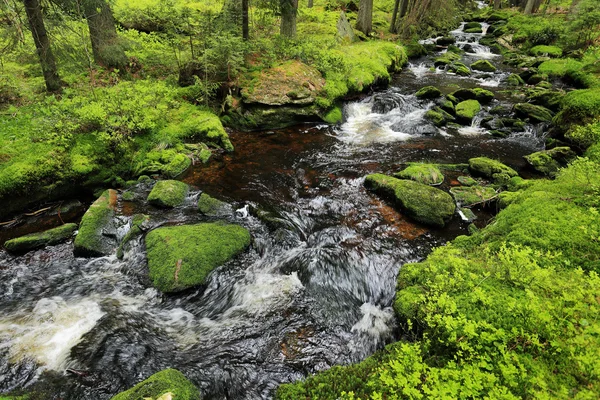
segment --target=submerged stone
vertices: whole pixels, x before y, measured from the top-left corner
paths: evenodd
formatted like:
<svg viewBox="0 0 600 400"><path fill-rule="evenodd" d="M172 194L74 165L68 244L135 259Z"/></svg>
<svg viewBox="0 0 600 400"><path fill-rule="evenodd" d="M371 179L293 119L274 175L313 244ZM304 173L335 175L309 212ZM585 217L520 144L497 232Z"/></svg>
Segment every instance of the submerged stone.
<svg viewBox="0 0 600 400"><path fill-rule="evenodd" d="M153 286L165 293L176 292L199 285L204 284L210 272L243 251L250 245L251 239L250 234L247 229L238 225L219 223L202 223L194 225L176 226L159 228L150 232L145 238L150 276Z"/></svg>
<svg viewBox="0 0 600 400"><path fill-rule="evenodd" d="M409 179L421 183L429 185L438 185L442 183L445 177L437 166L433 164L416 163L409 166L400 172L394 174L394 177L401 179Z"/></svg>
<svg viewBox="0 0 600 400"><path fill-rule="evenodd" d="M486 157L477 157L469 160L469 168L473 173L487 178L492 179L494 174L506 174L511 177L518 176L518 173L513 169L498 161L490 159Z"/></svg>
<svg viewBox="0 0 600 400"><path fill-rule="evenodd" d="M426 225L442 227L451 219L454 214L456 206L451 196L447 193L439 189L420 183L408 180L402 180L381 174L372 174L365 178L365 187L382 196L390 198L398 208L405 212L409 216L415 220Z"/></svg>
<svg viewBox="0 0 600 400"><path fill-rule="evenodd" d="M78 225L73 223L69 223L43 232L29 234L27 235L9 240L4 243L6 250L13 253L23 253L50 245L58 244L67 240L72 237Z"/></svg>
<svg viewBox="0 0 600 400"><path fill-rule="evenodd" d="M182 182L174 180L165 180L163 181L158 181L148 196L147 201L152 205L163 208L173 208L180 205L184 202L189 190L188 185Z"/></svg>
<svg viewBox="0 0 600 400"><path fill-rule="evenodd" d="M104 234L111 223L114 216L117 202L117 191L110 189L104 192L90 207L83 216L78 233L74 242L74 252L76 256L93 257L107 255L111 253L116 245L115 239Z"/></svg>
<svg viewBox="0 0 600 400"><path fill-rule="evenodd" d="M152 375L132 388L113 397L111 400L144 400L148 399L159 400L165 400L169 399L176 400L200 400L201 398L199 390L180 372L174 369L166 369Z"/></svg>

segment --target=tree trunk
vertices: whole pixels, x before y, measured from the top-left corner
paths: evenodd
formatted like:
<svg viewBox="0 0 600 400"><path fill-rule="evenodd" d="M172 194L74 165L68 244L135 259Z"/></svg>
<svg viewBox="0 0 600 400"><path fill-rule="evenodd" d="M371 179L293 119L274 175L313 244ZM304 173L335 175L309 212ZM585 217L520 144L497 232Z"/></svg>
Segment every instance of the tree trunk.
<svg viewBox="0 0 600 400"><path fill-rule="evenodd" d="M409 4L409 0L400 0L402 1L400 9L400 16L398 17L403 18L407 13Z"/></svg>
<svg viewBox="0 0 600 400"><path fill-rule="evenodd" d="M313 6L313 0L308 0L308 4L307 6L308 8L312 8Z"/></svg>
<svg viewBox="0 0 600 400"><path fill-rule="evenodd" d="M249 40L249 0L242 0L242 35L244 40Z"/></svg>
<svg viewBox="0 0 600 400"><path fill-rule="evenodd" d="M396 23L399 6L400 0L395 0L393 12L390 27L390 33L397 33Z"/></svg>
<svg viewBox="0 0 600 400"><path fill-rule="evenodd" d="M494 0L494 9L496 10L501 8L501 6L502 0Z"/></svg>
<svg viewBox="0 0 600 400"><path fill-rule="evenodd" d="M534 6L536 0L527 0L524 11L525 14L528 15L532 14Z"/></svg>
<svg viewBox="0 0 600 400"><path fill-rule="evenodd" d="M95 63L110 68L123 68L127 66L128 60L120 43L116 30L115 23L112 12L108 4L105 0L83 0L83 12L88 24Z"/></svg>
<svg viewBox="0 0 600 400"><path fill-rule="evenodd" d="M357 29L362 32L366 35L369 35L372 30L372 20L373 4L373 0L360 0L356 26Z"/></svg>
<svg viewBox="0 0 600 400"><path fill-rule="evenodd" d="M61 84L60 78L58 74L55 59L51 50L49 39L45 27L39 0L24 0L25 8L31 30L41 65L46 86L48 91L56 91L60 90Z"/></svg>
<svg viewBox="0 0 600 400"><path fill-rule="evenodd" d="M296 21L298 5L298 0L280 0L281 16L280 35L288 38L292 38L296 36Z"/></svg>

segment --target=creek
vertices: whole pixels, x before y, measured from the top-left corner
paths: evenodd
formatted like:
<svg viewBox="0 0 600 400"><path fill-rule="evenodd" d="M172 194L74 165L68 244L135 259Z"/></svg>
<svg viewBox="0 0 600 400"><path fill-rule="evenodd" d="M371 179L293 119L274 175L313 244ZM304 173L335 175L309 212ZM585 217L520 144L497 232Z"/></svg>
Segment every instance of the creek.
<svg viewBox="0 0 600 400"><path fill-rule="evenodd" d="M293 381L332 366L359 362L399 336L391 307L395 292L395 277L404 263L420 260L436 247L467 231L468 224L457 215L445 229L429 229L414 223L363 188L363 177L372 172L394 173L407 162L464 163L471 157L488 156L521 170L525 165L522 156L544 148L542 128L528 125L525 130L502 139L494 138L480 125L480 117L469 127L438 129L422 118L434 103L415 99L414 91L431 84L446 93L458 87L484 87L497 95L490 107L515 103L503 82L510 70L463 77L433 67L433 57L413 61L387 88L345 105L343 123L338 126L307 125L267 132L230 134L237 151L217 158L207 166L195 166L183 180L211 195L232 203L237 211L223 218L249 228L254 239L251 250L212 273L206 287L166 297L148 285L143 241L137 242L121 261L115 255L91 259L74 258L72 242L16 256L0 251L0 393L15 389L44 388L56 399L107 399L163 368L177 368L199 387L205 399L271 399L278 384ZM164 225L202 221L194 205L200 190L191 192L185 206L168 212L122 202L119 206L124 224L133 213L143 211ZM466 65L485 57L499 66L500 58L478 43L481 34L464 34L462 27L452 32L460 48L468 44L473 52L462 56ZM493 215L487 210L478 210L478 225L485 225ZM459 174L449 172L442 188L448 188ZM269 219L256 217L258 210ZM139 187L140 197L148 189Z"/></svg>

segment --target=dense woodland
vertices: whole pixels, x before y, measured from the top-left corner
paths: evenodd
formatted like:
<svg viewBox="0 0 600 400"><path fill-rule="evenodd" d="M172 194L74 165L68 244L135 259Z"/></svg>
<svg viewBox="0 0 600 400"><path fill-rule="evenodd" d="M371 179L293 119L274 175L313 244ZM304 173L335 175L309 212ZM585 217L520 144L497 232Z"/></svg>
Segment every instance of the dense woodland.
<svg viewBox="0 0 600 400"><path fill-rule="evenodd" d="M22 212L34 212L49 202L73 197L98 198L109 189L125 190L143 176L177 179L194 164L210 164L215 157L238 151L228 134L233 130L251 135L304 122L337 124L344 120L344 102L388 85L409 61L437 53L442 47L419 40L446 37L463 21L472 22L476 33L484 21L494 28L482 40L512 69L510 95L522 96L522 103L542 108L522 112L524 120L546 123L546 151L569 146L573 157L547 175L525 180L495 164L488 173L500 211L489 224L436 249L423 261L401 266L393 304L400 339L358 364L333 367L300 381L282 384L273 395L279 399L319 399L524 398L597 399L600 395L600 39L600 0L492 0L483 9L471 0L25 0L1 0L0 11L0 222L9 228ZM175 370L168 370L115 399L161 398L198 399L203 394ZM25 387L0 395L0 399L55 398ZM435 65L460 70L461 66L451 55L462 52L450 43ZM437 109L427 116L440 127L456 117ZM393 197L384 178L376 177L364 184ZM237 254L250 244L249 235L239 234ZM145 240L160 240L158 233Z"/></svg>

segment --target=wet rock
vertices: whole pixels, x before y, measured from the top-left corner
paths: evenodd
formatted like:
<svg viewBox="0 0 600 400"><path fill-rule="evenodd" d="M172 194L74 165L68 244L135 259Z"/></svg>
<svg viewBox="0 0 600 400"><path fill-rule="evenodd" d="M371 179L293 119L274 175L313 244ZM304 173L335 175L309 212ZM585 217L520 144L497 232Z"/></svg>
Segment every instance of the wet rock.
<svg viewBox="0 0 600 400"><path fill-rule="evenodd" d="M337 32L338 36L342 41L350 43L354 42L358 40L350 23L345 13L345 12L341 11L337 24Z"/></svg>
<svg viewBox="0 0 600 400"><path fill-rule="evenodd" d="M159 228L148 233L145 239L150 277L154 287L166 293L176 292L205 283L206 279L210 272L242 252L250 245L251 239L250 234L246 228L237 225L221 223L202 223L194 225L175 226Z"/></svg>
<svg viewBox="0 0 600 400"><path fill-rule="evenodd" d="M467 208L460 208L459 211L459 215L461 216L462 220L467 222L471 222L476 221L477 217L471 209Z"/></svg>
<svg viewBox="0 0 600 400"><path fill-rule="evenodd" d="M455 43L456 42L456 38L453 36L446 36L439 38L436 40L436 44L439 46L447 46Z"/></svg>
<svg viewBox="0 0 600 400"><path fill-rule="evenodd" d="M478 184L478 183L476 180L469 176L459 176L457 179L459 183L464 186L474 186Z"/></svg>
<svg viewBox="0 0 600 400"><path fill-rule="evenodd" d="M521 86L525 84L525 82L519 75L515 74L511 74L506 80L507 85L510 86Z"/></svg>
<svg viewBox="0 0 600 400"><path fill-rule="evenodd" d="M460 103L456 106L456 117L459 122L465 124L470 124L477 113L481 110L481 106L477 100L467 100Z"/></svg>
<svg viewBox="0 0 600 400"><path fill-rule="evenodd" d="M473 29L475 28L482 29L482 25L480 22L472 21L471 22L467 22L464 26L465 33L467 29Z"/></svg>
<svg viewBox="0 0 600 400"><path fill-rule="evenodd" d="M73 223L69 223L43 232L31 234L9 240L3 244L6 250L12 253L23 253L50 245L58 244L67 240L72 237L78 225Z"/></svg>
<svg viewBox="0 0 600 400"><path fill-rule="evenodd" d="M555 176L559 169L566 166L571 161L576 158L576 154L568 147L557 147L550 150L546 150L534 153L524 157L527 162L537 171L549 176Z"/></svg>
<svg viewBox="0 0 600 400"><path fill-rule="evenodd" d="M125 235L122 240L117 250L117 258L122 259L128 244L135 238L140 236L149 229L150 216L143 214L137 214L133 216L130 229Z"/></svg>
<svg viewBox="0 0 600 400"><path fill-rule="evenodd" d="M486 104L490 102L495 98L494 93L488 90L480 88L475 88L471 89L459 89L450 94L460 101L471 100L476 100L482 104Z"/></svg>
<svg viewBox="0 0 600 400"><path fill-rule="evenodd" d="M434 164L416 163L409 166L403 170L395 174L394 177L401 179L407 179L429 185L440 185L444 180L444 176L438 167Z"/></svg>
<svg viewBox="0 0 600 400"><path fill-rule="evenodd" d="M200 400L201 398L199 390L180 372L174 369L167 369L152 375L132 388L113 397L111 400L139 400L144 399L167 400L171 399L176 400Z"/></svg>
<svg viewBox="0 0 600 400"><path fill-rule="evenodd" d="M191 156L192 156L194 160L197 160L204 164L208 163L212 155L212 151L209 148L205 143L197 143L191 144L189 143L184 145L186 150L191 152Z"/></svg>
<svg viewBox="0 0 600 400"><path fill-rule="evenodd" d="M165 180L163 181L158 181L148 196L147 201L152 205L163 208L173 208L180 205L184 202L189 190L188 185L182 182L173 180Z"/></svg>
<svg viewBox="0 0 600 400"><path fill-rule="evenodd" d="M437 98L442 96L442 95L441 91L437 88L433 86L427 86L422 88L415 93L415 96L420 99L432 99Z"/></svg>
<svg viewBox="0 0 600 400"><path fill-rule="evenodd" d="M205 193L202 193L198 200L198 210L203 214L209 216L215 216L224 214L231 213L232 209L230 205L227 203L212 197Z"/></svg>
<svg viewBox="0 0 600 400"><path fill-rule="evenodd" d="M519 103L514 106L515 116L522 118L526 118L533 122L551 122L553 117L553 112L545 107L535 105L527 103Z"/></svg>
<svg viewBox="0 0 600 400"><path fill-rule="evenodd" d="M110 254L114 249L116 245L116 239L111 235L106 233L114 230L113 219L117 203L117 191L110 189L104 192L90 207L84 215L80 224L79 230L74 242L74 252L76 256L91 257L102 256Z"/></svg>
<svg viewBox="0 0 600 400"><path fill-rule="evenodd" d="M424 224L439 227L443 227L451 218L454 214L456 206L451 196L447 193L439 189L420 183L408 180L402 180L381 174L373 174L367 176L364 183L367 188L382 196L390 198L396 206L412 218L417 221Z"/></svg>
<svg viewBox="0 0 600 400"><path fill-rule="evenodd" d="M535 85L540 83L543 81L547 81L548 79L548 75L544 74L533 74L527 81L527 83L531 85Z"/></svg>
<svg viewBox="0 0 600 400"><path fill-rule="evenodd" d="M372 113L385 114L389 113L393 109L403 106L405 102L404 97L400 96L396 93L392 91L380 93L375 94L372 98Z"/></svg>
<svg viewBox="0 0 600 400"><path fill-rule="evenodd" d="M434 107L436 108L429 110L425 113L424 118L432 123L437 127L441 127L445 125L449 122L456 119L450 114L438 107Z"/></svg>
<svg viewBox="0 0 600 400"><path fill-rule="evenodd" d="M435 67L439 67L449 65L461 59L461 56L455 53L449 52L447 52L442 55L438 57L434 60L434 65Z"/></svg>
<svg viewBox="0 0 600 400"><path fill-rule="evenodd" d="M493 179L493 174L504 173L511 177L518 176L518 173L513 169L498 161L490 159L486 157L477 157L469 160L469 170L473 173L477 175L482 176L486 178Z"/></svg>
<svg viewBox="0 0 600 400"><path fill-rule="evenodd" d="M557 112L561 109L561 101L565 95L565 93L561 91L543 90L542 88L538 89L536 88L528 97L530 102L535 105L538 105L546 108L552 111Z"/></svg>
<svg viewBox="0 0 600 400"><path fill-rule="evenodd" d="M472 206L476 204L488 202L497 196L496 190L490 187L475 185L476 186L464 187L454 187L450 189L450 192L456 201L463 207L467 207Z"/></svg>
<svg viewBox="0 0 600 400"><path fill-rule="evenodd" d="M486 72L495 72L496 68L492 63L487 60L479 60L471 64L471 69Z"/></svg>
<svg viewBox="0 0 600 400"><path fill-rule="evenodd" d="M472 45L473 44L466 44L463 48L464 51L468 53L475 53L475 51Z"/></svg>
<svg viewBox="0 0 600 400"><path fill-rule="evenodd" d="M482 33L483 31L481 27L476 27L474 28L469 28L464 30L465 33Z"/></svg>
<svg viewBox="0 0 600 400"><path fill-rule="evenodd" d="M444 111L450 114L454 114L455 112L455 106L453 102L452 104L452 101L445 99L447 100L443 100L438 103L440 108Z"/></svg>
<svg viewBox="0 0 600 400"><path fill-rule="evenodd" d="M460 76L469 76L471 75L471 71L464 63L460 62L455 62L450 65L447 68L448 71L456 74Z"/></svg>

